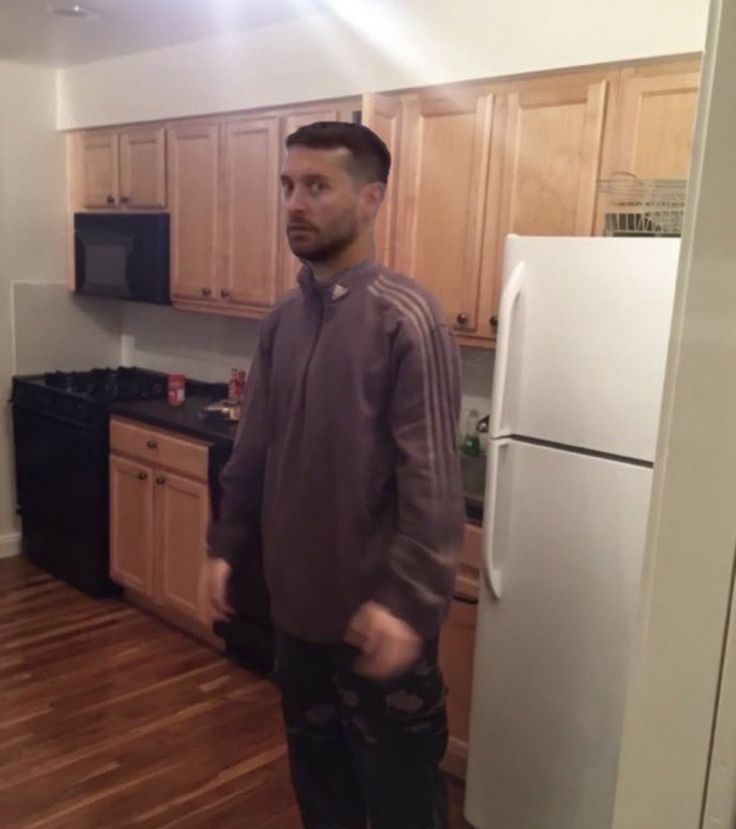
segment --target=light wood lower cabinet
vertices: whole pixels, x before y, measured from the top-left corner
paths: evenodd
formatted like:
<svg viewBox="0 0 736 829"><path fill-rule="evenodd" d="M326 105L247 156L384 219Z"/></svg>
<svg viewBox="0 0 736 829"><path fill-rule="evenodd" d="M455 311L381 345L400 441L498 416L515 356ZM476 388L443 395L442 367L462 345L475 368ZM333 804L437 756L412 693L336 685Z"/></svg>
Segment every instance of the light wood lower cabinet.
<svg viewBox="0 0 736 829"><path fill-rule="evenodd" d="M110 534L111 576L118 583L129 586L146 594L153 594L153 569L154 513L153 470L150 466L120 457L110 456Z"/></svg>
<svg viewBox="0 0 736 829"><path fill-rule="evenodd" d="M206 533L210 510L209 488L207 481L207 444L113 417L111 421L110 492L110 516L111 578L137 595L174 615L167 617L174 621L184 621L206 632L206 621L198 600L198 577L206 556ZM177 456L161 451L161 447L180 445L182 462L177 469ZM192 461L199 457L199 465Z"/></svg>
<svg viewBox="0 0 736 829"><path fill-rule="evenodd" d="M464 778L467 764L470 710L478 597L481 538L481 527L467 524L465 534L465 540L453 600L441 634L439 660L448 691L447 704L449 728L449 744L443 763L444 770L455 776Z"/></svg>

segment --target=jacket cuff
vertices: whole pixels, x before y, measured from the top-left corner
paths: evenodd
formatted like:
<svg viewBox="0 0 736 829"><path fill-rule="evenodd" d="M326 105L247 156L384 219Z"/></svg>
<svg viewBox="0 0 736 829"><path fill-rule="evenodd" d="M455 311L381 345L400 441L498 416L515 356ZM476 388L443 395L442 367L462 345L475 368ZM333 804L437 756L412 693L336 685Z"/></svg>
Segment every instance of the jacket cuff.
<svg viewBox="0 0 736 829"><path fill-rule="evenodd" d="M418 585L409 585L397 582L390 582L385 584L374 593L374 600L385 607L395 616L408 624L426 641L432 640L437 638L448 611L450 598L442 598Z"/></svg>
<svg viewBox="0 0 736 829"><path fill-rule="evenodd" d="M217 521L210 524L207 535L208 554L209 558L217 558L225 560L233 567L242 550L246 547L250 534L249 528L240 525L230 524Z"/></svg>

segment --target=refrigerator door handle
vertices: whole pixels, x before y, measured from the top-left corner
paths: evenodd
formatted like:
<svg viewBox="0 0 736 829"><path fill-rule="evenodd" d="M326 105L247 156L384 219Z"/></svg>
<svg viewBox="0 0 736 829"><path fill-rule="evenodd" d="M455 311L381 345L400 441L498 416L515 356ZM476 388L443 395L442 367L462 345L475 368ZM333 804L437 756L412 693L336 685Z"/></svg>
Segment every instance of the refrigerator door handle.
<svg viewBox="0 0 736 829"><path fill-rule="evenodd" d="M500 450L512 442L509 438L489 441L486 493L485 498L485 512L483 530L482 568L486 584L493 597L497 600L501 599L502 589L501 571L494 561L494 551L496 528L496 512L497 506Z"/></svg>
<svg viewBox="0 0 736 829"><path fill-rule="evenodd" d="M502 423L506 391L509 351L512 329L513 315L517 300L523 288L526 268L522 260L516 264L502 294L499 309L498 320L499 318L496 350L495 367L496 374L491 405L490 426L490 433L491 437L507 434L509 430L504 430Z"/></svg>

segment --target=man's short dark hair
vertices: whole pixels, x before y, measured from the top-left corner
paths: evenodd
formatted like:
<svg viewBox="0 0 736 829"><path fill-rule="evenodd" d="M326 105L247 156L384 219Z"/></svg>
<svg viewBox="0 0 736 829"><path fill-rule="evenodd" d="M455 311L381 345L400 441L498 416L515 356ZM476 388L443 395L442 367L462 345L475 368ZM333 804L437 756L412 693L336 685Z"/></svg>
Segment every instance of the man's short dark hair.
<svg viewBox="0 0 736 829"><path fill-rule="evenodd" d="M333 149L344 147L352 154L352 174L369 182L377 181L386 184L391 165L391 154L383 141L371 130L365 126L348 122L316 122L298 129L286 138L286 147L301 146L313 149Z"/></svg>

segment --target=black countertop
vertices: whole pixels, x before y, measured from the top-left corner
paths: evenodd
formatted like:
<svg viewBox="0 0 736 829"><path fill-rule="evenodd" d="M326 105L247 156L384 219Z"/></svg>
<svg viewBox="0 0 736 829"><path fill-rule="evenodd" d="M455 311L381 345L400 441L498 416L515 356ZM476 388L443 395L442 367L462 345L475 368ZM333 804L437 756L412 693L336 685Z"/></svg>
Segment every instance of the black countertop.
<svg viewBox="0 0 736 829"><path fill-rule="evenodd" d="M229 450L234 441L238 424L235 422L200 418L200 413L205 406L217 399L210 395L204 396L193 395L188 391L188 396L182 405L177 407L169 405L166 400L146 400L126 402L116 402L108 404L110 413L165 429L177 432L215 444L222 450ZM477 477L468 475L463 463L463 475L466 485L464 494L468 519L473 522L482 522L483 514L483 492Z"/></svg>
<svg viewBox="0 0 736 829"><path fill-rule="evenodd" d="M166 400L146 400L110 403L108 407L111 414L117 415L214 443L233 445L238 423L230 421L200 418L200 413L204 407L220 398L188 396L181 406L170 406Z"/></svg>

